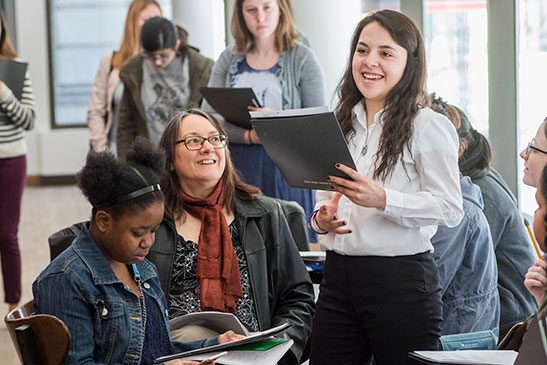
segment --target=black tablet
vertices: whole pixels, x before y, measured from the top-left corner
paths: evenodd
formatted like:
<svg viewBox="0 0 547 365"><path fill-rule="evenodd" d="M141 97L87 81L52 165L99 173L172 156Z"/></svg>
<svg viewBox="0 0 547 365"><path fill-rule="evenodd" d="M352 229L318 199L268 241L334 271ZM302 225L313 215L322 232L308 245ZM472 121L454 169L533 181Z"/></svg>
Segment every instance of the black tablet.
<svg viewBox="0 0 547 365"><path fill-rule="evenodd" d="M251 88L224 88L202 87L201 86L200 91L209 104L215 109L215 111L222 115L226 121L247 129L252 129L248 107L249 106L261 107L258 99Z"/></svg>

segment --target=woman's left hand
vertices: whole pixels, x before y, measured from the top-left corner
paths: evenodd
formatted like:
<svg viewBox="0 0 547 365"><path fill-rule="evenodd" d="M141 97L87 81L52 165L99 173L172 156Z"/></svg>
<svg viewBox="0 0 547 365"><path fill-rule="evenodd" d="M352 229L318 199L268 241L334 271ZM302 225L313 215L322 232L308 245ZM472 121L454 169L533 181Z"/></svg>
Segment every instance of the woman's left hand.
<svg viewBox="0 0 547 365"><path fill-rule="evenodd" d="M218 342L219 340L219 344L221 344L233 341L239 340L245 337L245 336L238 334L231 330L228 331L220 335L219 334Z"/></svg>
<svg viewBox="0 0 547 365"><path fill-rule="evenodd" d="M361 175L355 170L343 164L337 164L336 168L353 179L353 181L343 178L329 175L328 179L332 184L334 190L340 192L353 202L364 207L372 207L384 211L386 204L386 195L383 187L371 179Z"/></svg>

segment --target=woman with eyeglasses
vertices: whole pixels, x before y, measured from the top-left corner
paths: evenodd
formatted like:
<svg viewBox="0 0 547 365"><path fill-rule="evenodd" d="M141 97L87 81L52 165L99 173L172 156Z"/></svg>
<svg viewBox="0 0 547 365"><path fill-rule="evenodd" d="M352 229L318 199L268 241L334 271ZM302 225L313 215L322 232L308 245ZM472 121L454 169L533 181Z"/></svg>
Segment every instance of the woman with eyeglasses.
<svg viewBox="0 0 547 365"><path fill-rule="evenodd" d="M536 198L545 194L545 180L546 174L545 168L547 165L547 119L546 117L539 127L534 138L520 154L520 156L524 161L524 171L523 182L527 185L537 188ZM534 263L528 270L524 283L529 292L533 295L539 305L547 290L547 261L538 259ZM545 242L542 242L541 237L536 236L539 244L545 250ZM541 203L539 209L535 212L545 209ZM537 223L535 217L534 222L534 232ZM544 176L542 181L542 171Z"/></svg>
<svg viewBox="0 0 547 365"><path fill-rule="evenodd" d="M314 296L311 282L278 202L273 199L260 195L257 188L242 182L232 165L226 137L217 120L199 108L177 113L166 127L159 145L166 151L166 173L161 183L165 198L166 213L148 257L157 267L162 287L166 295L170 319L198 311L211 311L231 312L251 331L264 330L286 322L293 325L280 336L295 340L293 345L280 364L298 364L307 339L311 331L311 324L314 311Z"/></svg>
<svg viewBox="0 0 547 365"><path fill-rule="evenodd" d="M492 154L491 147L487 139L479 132L473 128L466 114L455 106L460 116L461 124L457 131L460 139L460 149L459 166L462 174L471 178L473 183L480 187L484 204L483 210L490 227L498 269L498 289L500 297L500 337L501 339L514 324L524 320L536 310L534 299L526 290L523 284L525 275L529 267L534 263L535 253L517 204L517 200L500 174L491 166ZM525 183L528 178L525 171ZM543 143L547 142L543 135ZM526 152L522 151L521 156Z"/></svg>
<svg viewBox="0 0 547 365"><path fill-rule="evenodd" d="M146 21L142 27L140 37L143 52L130 59L122 68L120 72L120 78L124 85L124 89L119 114L119 122L117 134L117 144L118 154L123 157L137 135L143 136L149 139L157 146L166 124L175 111L200 104L202 98L199 88L207 85L213 64L213 61L201 55L198 50L188 45L187 40L188 34L184 29L178 28L170 21L161 17L155 17Z"/></svg>
<svg viewBox="0 0 547 365"><path fill-rule="evenodd" d="M538 187L539 180L544 167L547 163L547 118L545 118L538 129L535 136L525 149L521 151L520 156L524 161L524 173L523 180L524 184L534 187Z"/></svg>
<svg viewBox="0 0 547 365"><path fill-rule="evenodd" d="M108 149L116 154L116 134L119 108L123 92L123 85L120 80L119 73L122 66L129 58L139 53L140 49L140 30L145 21L152 17L162 15L162 11L158 2L154 0L134 0L129 7L126 19L123 39L118 50L105 54L101 60L92 91L87 112L87 122L90 133L90 149L99 152Z"/></svg>

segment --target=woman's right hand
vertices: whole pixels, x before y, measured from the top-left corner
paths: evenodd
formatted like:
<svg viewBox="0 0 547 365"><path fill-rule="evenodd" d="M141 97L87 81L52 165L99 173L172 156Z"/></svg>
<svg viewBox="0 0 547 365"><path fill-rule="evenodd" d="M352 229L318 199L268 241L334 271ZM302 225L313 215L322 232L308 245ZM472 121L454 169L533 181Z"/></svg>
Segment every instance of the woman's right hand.
<svg viewBox="0 0 547 365"><path fill-rule="evenodd" d="M238 334L231 330L225 332L218 337L219 344L221 344L238 340L243 339L245 336Z"/></svg>
<svg viewBox="0 0 547 365"><path fill-rule="evenodd" d="M529 268L527 273L525 276L524 284L527 289L534 297L539 306L547 288L547 263L543 260L536 260L533 266Z"/></svg>
<svg viewBox="0 0 547 365"><path fill-rule="evenodd" d="M337 214L339 202L343 194L336 192L328 203L321 206L318 211L315 217L316 223L320 229L330 232L340 234L347 234L352 232L350 228L346 228L347 222L343 220L339 220Z"/></svg>

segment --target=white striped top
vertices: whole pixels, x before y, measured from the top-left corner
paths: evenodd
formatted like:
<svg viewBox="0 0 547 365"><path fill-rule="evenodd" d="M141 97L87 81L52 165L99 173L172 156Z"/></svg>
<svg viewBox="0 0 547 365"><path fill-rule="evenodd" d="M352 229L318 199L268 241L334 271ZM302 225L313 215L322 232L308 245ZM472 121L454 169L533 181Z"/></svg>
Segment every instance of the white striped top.
<svg viewBox="0 0 547 365"><path fill-rule="evenodd" d="M34 126L35 116L35 105L33 91L29 73L27 70L23 86L21 100L18 100L10 89L4 84L0 89L0 158L6 158L17 157L26 154L27 148L24 136L25 131L31 130Z"/></svg>

